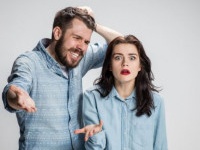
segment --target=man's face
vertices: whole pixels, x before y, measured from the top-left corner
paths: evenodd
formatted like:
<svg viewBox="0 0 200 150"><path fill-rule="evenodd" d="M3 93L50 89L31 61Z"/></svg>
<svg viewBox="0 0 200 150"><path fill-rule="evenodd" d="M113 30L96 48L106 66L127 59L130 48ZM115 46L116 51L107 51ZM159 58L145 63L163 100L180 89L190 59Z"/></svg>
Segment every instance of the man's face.
<svg viewBox="0 0 200 150"><path fill-rule="evenodd" d="M87 27L83 22L77 19L74 19L72 22L72 27L66 30L66 31L60 38L57 42L55 47L55 51L57 56L58 61L59 61L64 65L69 68L72 68L77 66L83 57L87 50L90 39L92 34L92 30Z"/></svg>

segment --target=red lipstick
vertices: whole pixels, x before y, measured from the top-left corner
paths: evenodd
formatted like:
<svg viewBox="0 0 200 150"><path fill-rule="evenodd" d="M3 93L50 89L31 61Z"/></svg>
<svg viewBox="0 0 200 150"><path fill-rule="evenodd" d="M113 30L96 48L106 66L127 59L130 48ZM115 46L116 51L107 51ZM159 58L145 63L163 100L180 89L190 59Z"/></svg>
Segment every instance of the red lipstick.
<svg viewBox="0 0 200 150"><path fill-rule="evenodd" d="M127 69L123 69L120 73L123 75L129 75L130 73L131 72Z"/></svg>

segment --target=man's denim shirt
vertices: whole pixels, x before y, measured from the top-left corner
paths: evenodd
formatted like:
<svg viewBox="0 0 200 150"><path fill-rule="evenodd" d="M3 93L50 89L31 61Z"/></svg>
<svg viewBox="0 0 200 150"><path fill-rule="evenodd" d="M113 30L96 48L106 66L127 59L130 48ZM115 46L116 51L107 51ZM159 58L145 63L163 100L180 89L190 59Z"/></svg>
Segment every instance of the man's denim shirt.
<svg viewBox="0 0 200 150"><path fill-rule="evenodd" d="M85 145L86 150L134 150L167 150L167 141L166 132L165 117L164 104L163 100L159 94L153 91L153 98L155 106L155 110L152 110L152 115L149 117L145 115L138 117L136 115L136 110L134 110L136 105L135 94L134 90L131 95L124 100L119 95L114 86L111 91L107 97L102 98L95 88L90 89L85 92L83 99L83 119L84 125L95 124L99 123L99 119L103 121L103 130L97 134L89 138Z"/></svg>
<svg viewBox="0 0 200 150"><path fill-rule="evenodd" d="M88 70L99 67L101 66L104 58L107 45L98 45L100 44L89 45L88 49L86 54L77 67L68 71L68 77L64 76L59 64L53 59L45 49L49 43L49 39L43 39L37 44L36 48L19 56L14 63L11 74L8 79L8 85L5 87L2 95L4 104L6 109L11 112L16 112L18 122L20 129L19 150L24 150L82 150L84 146L83 135L75 135L73 130L81 128L82 88L82 77L86 74ZM11 84L14 84L28 92L31 97L35 102L38 111L34 113L28 113L24 111L16 111L9 106L6 99L6 92Z"/></svg>

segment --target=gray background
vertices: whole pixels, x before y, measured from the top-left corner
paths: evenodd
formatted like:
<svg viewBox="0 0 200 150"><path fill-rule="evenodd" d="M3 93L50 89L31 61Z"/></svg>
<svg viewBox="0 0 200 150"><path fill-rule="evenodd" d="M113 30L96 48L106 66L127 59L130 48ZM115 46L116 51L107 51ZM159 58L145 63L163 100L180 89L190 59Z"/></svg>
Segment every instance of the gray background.
<svg viewBox="0 0 200 150"><path fill-rule="evenodd" d="M0 92L7 83L6 81L11 69L13 62L17 56L23 52L32 50L41 38L51 36L52 24L55 13L60 9L70 5L74 6L87 5L91 7L95 14L97 22L98 22L119 31L124 34L134 34L142 41L147 53L152 61L154 74L156 79L155 84L163 88L162 94L165 100L167 128L168 141L170 150L195 150L200 149L200 116L199 118L200 110L200 93L199 89L200 79L200 58L199 60L200 52L199 48L200 34L200 1L196 0L125 0L117 2L116 0L63 0L44 0L38 1L16 0L1 0L0 5L0 48L1 52L0 59ZM14 114L9 113L4 109L2 101L0 101L0 150L14 150L18 149L18 143L19 131L16 119ZM100 74L100 68L89 72L84 78L84 89L88 88L92 85L93 81ZM105 41L99 36L94 33L92 41Z"/></svg>

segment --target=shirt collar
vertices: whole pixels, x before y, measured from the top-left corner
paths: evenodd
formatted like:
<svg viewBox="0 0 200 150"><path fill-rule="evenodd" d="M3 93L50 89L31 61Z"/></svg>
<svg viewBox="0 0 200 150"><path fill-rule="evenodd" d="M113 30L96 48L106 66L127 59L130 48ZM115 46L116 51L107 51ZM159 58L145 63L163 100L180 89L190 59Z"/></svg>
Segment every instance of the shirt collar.
<svg viewBox="0 0 200 150"><path fill-rule="evenodd" d="M120 100L124 101L119 95L115 87L113 86L111 91L108 96L109 97L115 97ZM135 99L136 97L135 90L135 88L132 92L126 99L127 100L131 99Z"/></svg>
<svg viewBox="0 0 200 150"><path fill-rule="evenodd" d="M50 55L46 49L49 45L51 43L51 39L45 38L41 40L40 40L35 49L33 50L40 51L42 54L43 59L45 59L47 63L47 66L48 68L56 71L56 73L63 74L61 68L60 64ZM76 69L72 68L66 68L68 73L68 76L72 77L71 78L75 77L79 72L79 70L76 71ZM78 73L76 72L78 71Z"/></svg>
<svg viewBox="0 0 200 150"><path fill-rule="evenodd" d="M59 67L59 63L50 55L46 49L49 45L51 41L50 39L45 38L41 40L40 40L36 47L37 48L33 50L40 51L41 53L43 58L46 60L48 68L53 68L51 67L55 66Z"/></svg>

